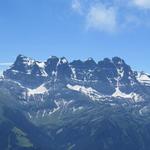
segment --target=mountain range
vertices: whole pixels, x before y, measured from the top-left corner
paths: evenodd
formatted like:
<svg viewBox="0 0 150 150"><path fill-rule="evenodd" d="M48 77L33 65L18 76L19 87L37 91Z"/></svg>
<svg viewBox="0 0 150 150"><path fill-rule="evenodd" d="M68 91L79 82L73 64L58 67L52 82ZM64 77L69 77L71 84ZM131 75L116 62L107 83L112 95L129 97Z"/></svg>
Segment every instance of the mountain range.
<svg viewBox="0 0 150 150"><path fill-rule="evenodd" d="M70 62L64 57L59 58L53 55L44 62L37 61L31 58L19 54L12 66L4 72L0 79L0 134L0 147L4 150L128 150L150 150L150 116L150 75L144 72L139 72L135 71L122 59L118 57L115 57L111 59L107 58L96 62L91 58L84 61L76 60Z"/></svg>

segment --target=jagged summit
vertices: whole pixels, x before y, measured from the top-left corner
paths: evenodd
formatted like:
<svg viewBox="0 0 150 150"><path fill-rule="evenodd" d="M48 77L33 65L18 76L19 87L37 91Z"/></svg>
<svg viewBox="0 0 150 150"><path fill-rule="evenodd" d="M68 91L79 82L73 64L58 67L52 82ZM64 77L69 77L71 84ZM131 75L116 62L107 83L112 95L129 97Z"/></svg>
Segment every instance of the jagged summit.
<svg viewBox="0 0 150 150"><path fill-rule="evenodd" d="M16 81L20 83L24 86L30 87L32 88L37 87L46 82L50 81L54 81L68 82L72 81L73 82L77 82L92 86L97 89L101 92L107 94L113 94L116 89L116 88L119 84L121 92L126 92L128 93L132 91L138 85L140 81L142 82L136 75L129 65L126 64L124 60L118 57L113 57L112 59L106 58L97 62L92 58L88 58L88 59L84 61L80 60L75 60L71 62L70 62L64 57L59 58L55 56L50 57L44 62L37 61L31 58L22 55L18 55L14 63L9 69L4 72L4 78L9 79Z"/></svg>
<svg viewBox="0 0 150 150"><path fill-rule="evenodd" d="M70 62L64 57L59 58L55 56L50 57L44 62L37 61L31 58L21 55L19 55L13 65L9 69L4 72L4 79L10 79L14 81L18 82L23 86L28 87L33 89L39 87L43 84L50 83L59 82L62 84L67 84L72 85L76 84L80 87L85 86L90 87L104 95L116 95L117 97L122 96L128 95L127 98L132 98L134 94L138 95L142 90L141 86L144 84L149 86L150 76L144 74L137 75L135 71L132 70L130 66L126 64L124 60L118 57L113 57L112 59L106 58L100 61L96 62L93 58L89 58L85 61L79 60L75 60Z"/></svg>
<svg viewBox="0 0 150 150"><path fill-rule="evenodd" d="M64 57L58 58L60 57L54 56L50 56L45 63L47 64L50 63L50 62L55 60L55 61L63 63L67 63L71 64L75 62L77 62L82 63L80 62L87 64L85 63L90 63L96 65L99 63L96 63L94 59L91 57L90 57L86 60L85 61L79 60L75 60L71 62L70 62ZM26 64L31 65L36 62L40 62L38 61L37 61L31 58L21 54L19 54L16 59L14 63L15 66L17 63L25 63L23 64L28 63ZM111 59L107 58L103 58L105 59L98 62L108 62L116 64L125 64L124 60L118 57L114 57Z"/></svg>
<svg viewBox="0 0 150 150"><path fill-rule="evenodd" d="M124 60L119 57L113 57L112 60L113 63L116 64L125 64Z"/></svg>
<svg viewBox="0 0 150 150"><path fill-rule="evenodd" d="M133 72L130 67L124 61L124 60L118 57L115 57L111 59L106 58L103 60L98 62L95 62L93 58L89 58L85 61L77 60L70 62L64 57L59 58L55 56L52 56L48 58L46 62L40 62L30 58L22 55L18 55L13 65L7 70L4 73L5 78L9 78L18 81L25 79L25 84L29 83L30 81L33 85L35 79L36 83L38 79L40 84L48 79L53 78L54 74L57 79L70 79L70 78L83 81L94 81L96 80L104 82L111 82L115 84L115 82L116 78L120 76L120 80L130 83L129 79L130 80L135 80L133 76Z"/></svg>

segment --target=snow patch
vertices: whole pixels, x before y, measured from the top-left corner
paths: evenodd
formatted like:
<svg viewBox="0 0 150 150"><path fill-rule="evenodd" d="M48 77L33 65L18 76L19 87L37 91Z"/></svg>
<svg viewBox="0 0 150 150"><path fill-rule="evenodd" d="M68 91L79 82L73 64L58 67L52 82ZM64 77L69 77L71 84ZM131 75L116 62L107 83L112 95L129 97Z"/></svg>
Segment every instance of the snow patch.
<svg viewBox="0 0 150 150"><path fill-rule="evenodd" d="M68 62L66 58L60 58L57 64L57 66L61 65L62 64L67 64Z"/></svg>
<svg viewBox="0 0 150 150"><path fill-rule="evenodd" d="M56 134L59 134L63 132L63 128L62 128L58 130L57 130Z"/></svg>
<svg viewBox="0 0 150 150"><path fill-rule="evenodd" d="M62 63L68 63L68 62L64 57L62 60L61 58Z"/></svg>
<svg viewBox="0 0 150 150"><path fill-rule="evenodd" d="M28 87L27 92L28 90L27 95L30 96L42 94L44 94L48 92L47 88L43 85L45 84L42 84L42 85L38 87L35 89L29 89Z"/></svg>
<svg viewBox="0 0 150 150"><path fill-rule="evenodd" d="M120 91L119 87L117 87L115 93L114 92L112 96L115 97L130 98L131 97L127 94Z"/></svg>
<svg viewBox="0 0 150 150"><path fill-rule="evenodd" d="M112 94L112 97L117 97L129 99L133 99L136 103L137 102L143 101L143 98L138 94L133 92L129 94L124 93L121 91L120 91L119 87L117 87L115 93Z"/></svg>
<svg viewBox="0 0 150 150"><path fill-rule="evenodd" d="M71 77L72 75L72 79L77 79L76 71L74 67L73 69L71 66L72 73Z"/></svg>
<svg viewBox="0 0 150 150"><path fill-rule="evenodd" d="M53 110L49 111L49 113L47 114L51 115L60 109L60 107L56 107L58 108L54 108Z"/></svg>
<svg viewBox="0 0 150 150"><path fill-rule="evenodd" d="M27 57L22 56L23 62L23 64L30 66L34 64L35 60L32 59Z"/></svg>
<svg viewBox="0 0 150 150"><path fill-rule="evenodd" d="M138 73L137 78L138 81L143 84L146 84L150 85L150 75L146 73Z"/></svg>
<svg viewBox="0 0 150 150"><path fill-rule="evenodd" d="M141 116L145 114L149 113L149 107L148 106L144 106L143 108L139 110L139 113Z"/></svg>
<svg viewBox="0 0 150 150"><path fill-rule="evenodd" d="M54 110L49 111L49 115L51 115L56 112L61 108L66 108L69 104L73 102L72 100L70 101L65 101L64 99L60 99L58 100L54 100L55 104L56 104L56 108L52 109Z"/></svg>
<svg viewBox="0 0 150 150"><path fill-rule="evenodd" d="M43 118L45 116L46 112L45 108L42 115Z"/></svg>
<svg viewBox="0 0 150 150"><path fill-rule="evenodd" d="M29 112L27 113L30 119L32 118L31 114Z"/></svg>
<svg viewBox="0 0 150 150"><path fill-rule="evenodd" d="M94 100L98 100L103 97L99 92L94 89L90 87L86 87L79 85L73 85L67 84L67 88L72 90L80 92L85 95L89 97L93 100L96 101Z"/></svg>
<svg viewBox="0 0 150 150"><path fill-rule="evenodd" d="M124 75L124 70L122 66L119 70L118 68L117 71L121 79Z"/></svg>
<svg viewBox="0 0 150 150"><path fill-rule="evenodd" d="M45 68L45 63L43 62L36 62L37 65L41 68Z"/></svg>
<svg viewBox="0 0 150 150"><path fill-rule="evenodd" d="M79 111L84 109L84 107L82 106L78 107L77 108L75 107L72 108L73 112Z"/></svg>
<svg viewBox="0 0 150 150"><path fill-rule="evenodd" d="M36 63L40 69L41 75L41 76L45 77L49 76L48 75L45 70L45 65L46 67L45 62L36 62Z"/></svg>

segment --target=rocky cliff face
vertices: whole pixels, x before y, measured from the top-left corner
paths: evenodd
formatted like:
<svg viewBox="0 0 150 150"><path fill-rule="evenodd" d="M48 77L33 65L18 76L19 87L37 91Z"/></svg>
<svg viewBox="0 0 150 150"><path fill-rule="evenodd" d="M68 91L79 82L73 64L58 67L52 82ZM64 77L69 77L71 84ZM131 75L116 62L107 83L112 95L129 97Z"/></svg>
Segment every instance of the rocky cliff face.
<svg viewBox="0 0 150 150"><path fill-rule="evenodd" d="M60 82L64 84L70 84L83 86L90 87L94 89L104 95L112 96L116 91L118 95L122 93L128 95L132 93L144 95L146 96L147 93L142 93L143 88L143 84L140 78L144 77L142 75L140 76L136 72L132 70L130 66L125 63L121 58L117 57L110 59L106 58L103 60L97 63L91 58L85 61L77 60L70 62L68 62L66 58L62 57L63 58L58 58L55 56L50 57L46 62L40 62L24 56L19 55L13 65L9 69L4 72L5 79L9 79L15 81L19 83L26 88L34 89L39 87L43 84L52 83L56 83ZM149 75L145 75L149 81Z"/></svg>

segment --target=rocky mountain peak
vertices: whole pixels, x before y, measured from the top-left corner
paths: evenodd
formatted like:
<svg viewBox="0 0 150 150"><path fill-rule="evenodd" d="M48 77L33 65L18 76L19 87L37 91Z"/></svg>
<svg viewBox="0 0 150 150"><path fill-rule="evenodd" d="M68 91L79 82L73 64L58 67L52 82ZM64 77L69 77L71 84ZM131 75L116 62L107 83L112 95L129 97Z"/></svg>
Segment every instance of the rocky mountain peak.
<svg viewBox="0 0 150 150"><path fill-rule="evenodd" d="M103 60L96 63L93 58L90 58L85 61L77 60L72 61L71 63L64 57L59 58L55 56L50 56L52 57L48 58L46 62L42 62L34 60L28 57L22 55L18 55L13 65L7 70L4 73L5 78L7 78L15 80L20 82L24 84L33 84L35 83L39 85L40 84L47 80L57 79L64 81L67 79L73 79L86 82L91 82L96 81L101 82L105 84L116 86L117 82L118 81L119 81L121 85L131 85L131 84L136 82L136 78L133 71L132 70L124 61L124 60L118 57L115 57L111 59L107 58Z"/></svg>
<svg viewBox="0 0 150 150"><path fill-rule="evenodd" d="M93 58L88 58L85 62L84 60L84 64L85 68L89 69L93 69L97 67L97 63L95 62Z"/></svg>
<svg viewBox="0 0 150 150"><path fill-rule="evenodd" d="M32 59L28 57L22 55L18 55L14 63L11 68L13 70L20 71L25 73L29 73L30 70L35 63L35 60Z"/></svg>
<svg viewBox="0 0 150 150"><path fill-rule="evenodd" d="M115 65L121 65L125 64L125 61L119 57L114 57L113 56L112 61Z"/></svg>
<svg viewBox="0 0 150 150"><path fill-rule="evenodd" d="M48 58L45 64L46 64L45 70L49 76L52 76L53 73L56 72L57 65L59 61L59 58L55 56L50 56L52 57Z"/></svg>

